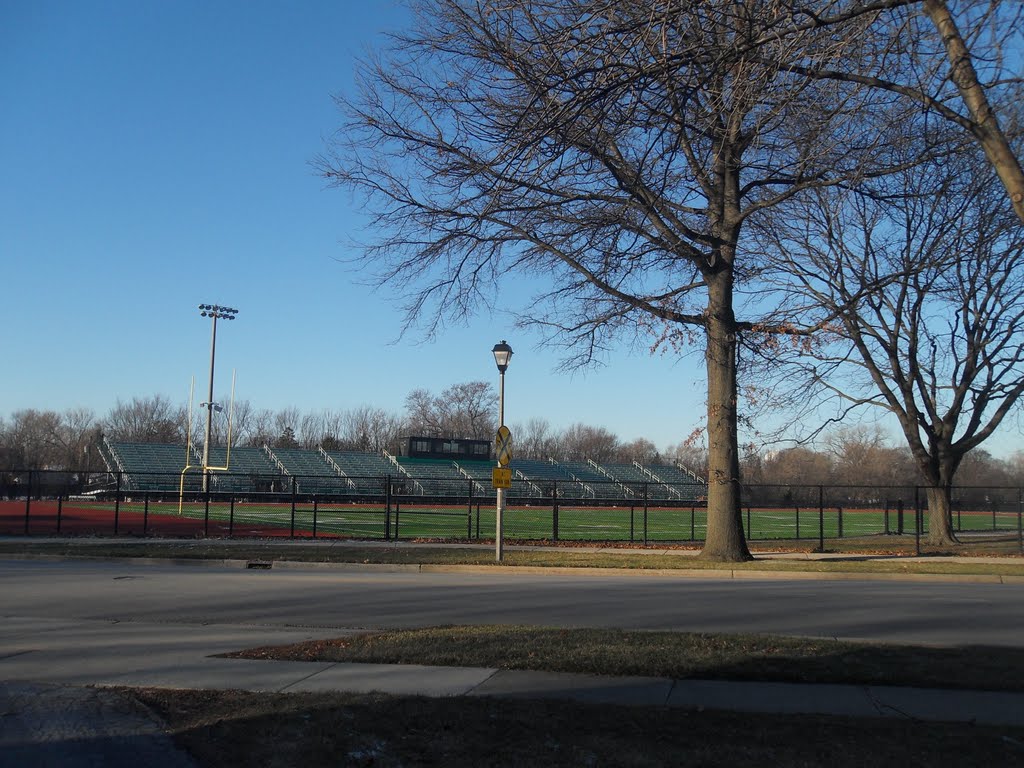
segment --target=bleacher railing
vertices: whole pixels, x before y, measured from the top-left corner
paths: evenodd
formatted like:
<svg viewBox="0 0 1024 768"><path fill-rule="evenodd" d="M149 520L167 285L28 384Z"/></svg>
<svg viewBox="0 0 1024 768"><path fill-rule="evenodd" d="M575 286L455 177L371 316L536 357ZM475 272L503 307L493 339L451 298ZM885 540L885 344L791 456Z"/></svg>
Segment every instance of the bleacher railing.
<svg viewBox="0 0 1024 768"><path fill-rule="evenodd" d="M27 470L0 472L0 535L139 535L143 536L420 538L446 540L487 540L494 532L494 491L475 477L412 477L402 474L356 476L212 473L208 490L203 492L199 475L187 476L184 492L179 494L177 473L71 472ZM652 482L588 481L514 479L508 497L503 529L508 539L525 541L666 542L702 542L708 519L702 486L690 486L690 499L677 496L683 485ZM818 540L877 536L923 536L928 530L927 497L924 487L902 486L747 485L743 491L742 523L749 541ZM953 492L951 527L961 535L992 533L1015 534L1024 551L1024 488L959 486Z"/></svg>

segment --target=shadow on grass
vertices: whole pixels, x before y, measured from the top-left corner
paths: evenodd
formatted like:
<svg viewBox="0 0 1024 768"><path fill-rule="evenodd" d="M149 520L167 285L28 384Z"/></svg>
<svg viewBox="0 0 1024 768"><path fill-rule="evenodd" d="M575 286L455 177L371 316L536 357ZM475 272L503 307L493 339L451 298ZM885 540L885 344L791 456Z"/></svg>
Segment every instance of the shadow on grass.
<svg viewBox="0 0 1024 768"><path fill-rule="evenodd" d="M177 743L192 753L203 768L279 765L324 766L554 766L641 765L650 767L696 765L712 768L741 765L769 765L779 768L813 765L846 766L948 766L953 755L957 766L1020 765L1024 731L1012 729L874 719L858 720L833 717L750 715L665 709L661 707L604 706L558 701L533 701L462 697L439 699L417 697L341 694L268 694L144 689L133 694L165 719Z"/></svg>

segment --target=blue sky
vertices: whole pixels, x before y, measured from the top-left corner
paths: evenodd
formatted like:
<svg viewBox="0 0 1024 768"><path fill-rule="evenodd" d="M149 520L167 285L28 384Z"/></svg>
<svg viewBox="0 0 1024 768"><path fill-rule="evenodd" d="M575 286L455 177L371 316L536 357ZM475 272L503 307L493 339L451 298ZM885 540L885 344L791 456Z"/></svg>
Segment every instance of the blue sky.
<svg viewBox="0 0 1024 768"><path fill-rule="evenodd" d="M571 375L557 372L558 354L515 330L498 295L495 308L428 344L413 336L397 342L402 318L395 302L369 291L341 261L353 254L348 243L363 224L347 193L326 189L308 165L341 121L330 95L351 91L353 60L405 22L405 11L389 0L365 2L74 2L0 0L0 261L3 267L4 376L0 377L0 416L28 407L59 410L85 405L102 415L118 400L161 393L184 403L192 375L205 392L209 351L209 322L199 316L198 303L220 303L239 308L238 320L219 326L217 392L228 391L231 369L237 369L238 395L260 408L347 409L366 404L400 412L407 392L420 386L438 392L453 383L498 379L489 348L504 338L516 349L507 377L507 420L511 425L541 416L560 429L578 421L608 428L625 440L646 436L661 448L684 439L701 420L703 380L699 355L680 360L621 350L601 368Z"/></svg>
<svg viewBox="0 0 1024 768"><path fill-rule="evenodd" d="M395 301L367 289L364 276L343 265L364 222L347 193L326 189L309 164L341 122L331 95L351 92L353 62L408 18L396 1L203 2L0 0L0 256L5 294L0 306L4 371L0 379L0 417L22 408L61 409L84 406L102 415L119 399L162 394L185 403L192 375L205 392L209 350L209 322L199 316L198 303L220 303L239 308L238 320L221 326L218 341L218 397L229 389L231 369L237 370L239 397L262 409L344 410L368 404L400 413L407 392L420 387L437 392L456 382L498 379L489 349L506 338L516 353L507 377L507 421L512 425L543 417L558 429L580 422L606 427L625 441L646 436L661 449L685 439L704 419L704 377L699 353L681 359L622 348L598 368L572 375L558 372L559 354L513 328L513 318L501 309L526 293L524 285L512 283L465 327L451 328L431 343L411 335L397 342L403 319ZM1019 449L1020 418L1012 418L985 447L999 456Z"/></svg>

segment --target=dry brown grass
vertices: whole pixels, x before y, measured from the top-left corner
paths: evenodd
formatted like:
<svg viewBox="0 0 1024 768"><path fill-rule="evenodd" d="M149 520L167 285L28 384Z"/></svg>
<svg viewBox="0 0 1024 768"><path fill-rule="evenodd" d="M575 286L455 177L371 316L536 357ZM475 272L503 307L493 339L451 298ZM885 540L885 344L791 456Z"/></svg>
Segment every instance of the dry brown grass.
<svg viewBox="0 0 1024 768"><path fill-rule="evenodd" d="M1024 649L1002 647L925 647L862 643L798 637L588 629L568 629L521 626L448 626L416 629L382 631L289 645L256 648L225 655L239 658L307 661L412 664L551 671L603 675L628 675L682 679L709 679L874 685L1024 691Z"/></svg>

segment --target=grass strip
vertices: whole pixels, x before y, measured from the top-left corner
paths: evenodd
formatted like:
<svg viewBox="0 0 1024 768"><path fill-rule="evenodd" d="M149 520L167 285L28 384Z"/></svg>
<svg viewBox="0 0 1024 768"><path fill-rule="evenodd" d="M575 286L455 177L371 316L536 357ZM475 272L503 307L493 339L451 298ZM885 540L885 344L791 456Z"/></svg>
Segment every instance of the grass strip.
<svg viewBox="0 0 1024 768"><path fill-rule="evenodd" d="M495 566L494 550L486 547L445 546L364 545L335 542L267 542L205 540L176 542L112 542L91 539L51 542L27 540L0 541L0 554L93 557L284 561L318 563L352 563L390 565L458 565ZM744 563L714 563L701 560L684 551L655 547L640 550L610 548L595 552L590 548L552 546L528 550L507 549L501 566L609 568L632 570L706 570L837 573L935 574L997 576L1024 576L1024 559L1000 556L993 562L947 559L909 558L899 552L871 551L851 551L826 559L793 559L780 557L778 553L765 553L755 561ZM971 555L988 551L975 548ZM947 551L932 554L949 556Z"/></svg>
<svg viewBox="0 0 1024 768"><path fill-rule="evenodd" d="M664 677L674 679L707 679L903 686L1015 691L1024 690L1024 649L995 647L921 647L749 634L744 635L589 629L540 628L529 626L447 626L430 628L376 632L282 646L269 646L225 654L234 658L484 667L607 675Z"/></svg>

